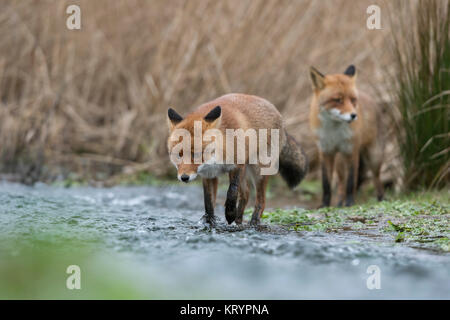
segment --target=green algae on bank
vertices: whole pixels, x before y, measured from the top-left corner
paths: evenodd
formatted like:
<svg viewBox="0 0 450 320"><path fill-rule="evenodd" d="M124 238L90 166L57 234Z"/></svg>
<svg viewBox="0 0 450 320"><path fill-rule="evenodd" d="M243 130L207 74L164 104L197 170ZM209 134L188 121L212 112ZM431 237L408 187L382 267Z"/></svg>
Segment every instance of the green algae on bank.
<svg viewBox="0 0 450 320"><path fill-rule="evenodd" d="M411 198L386 201L378 203L372 202L347 208L337 208L333 207L314 210L308 210L299 208L289 209L276 209L272 211L266 210L262 217L263 223L284 225L295 231L312 231L333 232L356 231L360 232L369 231L371 235L377 234L392 237L393 242L404 243L408 245L440 250L446 252L450 252L450 206L445 197L420 197L417 199ZM250 213L251 209L245 212Z"/></svg>

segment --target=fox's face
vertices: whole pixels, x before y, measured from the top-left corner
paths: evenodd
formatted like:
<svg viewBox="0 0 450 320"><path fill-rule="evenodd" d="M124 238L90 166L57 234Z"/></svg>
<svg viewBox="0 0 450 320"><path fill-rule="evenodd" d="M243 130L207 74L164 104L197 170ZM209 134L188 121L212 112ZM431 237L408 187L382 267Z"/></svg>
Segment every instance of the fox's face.
<svg viewBox="0 0 450 320"><path fill-rule="evenodd" d="M319 106L321 114L336 121L340 121L350 123L357 119L358 115L358 94L355 83L356 77L356 68L352 65L347 68L344 74L324 75L320 73L317 69L311 67L310 74L313 86L315 98Z"/></svg>
<svg viewBox="0 0 450 320"><path fill-rule="evenodd" d="M168 140L168 148L170 159L177 169L177 176L179 180L186 183L195 180L204 165L209 159L204 159L204 151L211 142L201 140L201 150L195 150L194 145L194 135L195 123L201 123L202 138L206 130L219 128L221 120L221 107L218 106L213 109L204 117L193 114L185 118L181 117L174 109L168 108L168 118L167 120L170 132ZM180 148L184 142L188 144L186 148ZM189 154L185 154L188 149Z"/></svg>

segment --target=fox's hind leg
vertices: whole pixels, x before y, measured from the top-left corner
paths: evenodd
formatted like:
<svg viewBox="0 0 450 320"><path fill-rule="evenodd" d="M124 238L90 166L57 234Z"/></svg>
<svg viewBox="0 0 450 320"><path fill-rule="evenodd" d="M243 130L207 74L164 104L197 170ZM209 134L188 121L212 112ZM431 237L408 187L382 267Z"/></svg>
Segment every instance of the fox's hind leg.
<svg viewBox="0 0 450 320"><path fill-rule="evenodd" d="M384 189L381 180L380 176L381 172L382 160L384 156L383 148L378 141L373 144L375 145L370 146L365 153L365 160L368 164L373 177L372 177L374 185L376 190L377 196L378 201L382 201L384 198Z"/></svg>
<svg viewBox="0 0 450 320"><path fill-rule="evenodd" d="M243 215L249 199L249 192L250 194L248 183L245 177L244 175L244 177L241 181L239 189L239 198L237 211L237 215L235 221L236 224L242 224L243 219Z"/></svg>
<svg viewBox="0 0 450 320"><path fill-rule="evenodd" d="M255 182L256 190L256 201L254 211L251 219L250 224L256 226L260 224L260 219L263 212L265 208L266 193L266 189L268 180L268 176L258 176L258 177Z"/></svg>
<svg viewBox="0 0 450 320"><path fill-rule="evenodd" d="M245 178L245 166L240 166L233 170L229 174L230 184L227 192L227 196L225 204L225 218L230 225L236 219L237 215L236 211L236 207L241 180Z"/></svg>
<svg viewBox="0 0 450 320"><path fill-rule="evenodd" d="M212 179L203 179L202 181L203 185L204 197L205 215L203 217L203 221L208 224L214 227L215 223L214 209L215 205L217 188L218 181L217 177Z"/></svg>

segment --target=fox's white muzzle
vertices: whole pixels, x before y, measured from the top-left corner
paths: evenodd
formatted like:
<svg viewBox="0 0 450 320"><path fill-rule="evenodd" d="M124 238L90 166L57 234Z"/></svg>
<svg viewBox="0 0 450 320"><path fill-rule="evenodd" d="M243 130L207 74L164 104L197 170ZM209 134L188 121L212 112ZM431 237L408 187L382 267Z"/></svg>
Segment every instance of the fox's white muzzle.
<svg viewBox="0 0 450 320"><path fill-rule="evenodd" d="M196 173L191 173L193 174L178 174L178 179L179 181L187 183L192 181L196 179L197 175Z"/></svg>
<svg viewBox="0 0 450 320"><path fill-rule="evenodd" d="M357 114L354 112L345 113L341 113L341 111L335 108L333 109L331 109L330 112L336 119L350 123L355 120L357 119Z"/></svg>

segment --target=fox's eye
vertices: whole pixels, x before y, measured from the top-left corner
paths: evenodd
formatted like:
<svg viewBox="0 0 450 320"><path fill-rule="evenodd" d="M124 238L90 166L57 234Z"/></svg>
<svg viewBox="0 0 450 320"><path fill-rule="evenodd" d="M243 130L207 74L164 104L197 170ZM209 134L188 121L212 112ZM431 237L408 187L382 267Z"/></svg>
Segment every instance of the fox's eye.
<svg viewBox="0 0 450 320"><path fill-rule="evenodd" d="M354 105L356 105L357 101L357 99L353 97L352 99L351 97L351 103Z"/></svg>
<svg viewBox="0 0 450 320"><path fill-rule="evenodd" d="M342 103L342 98L334 98L330 100L335 103L340 104Z"/></svg>

